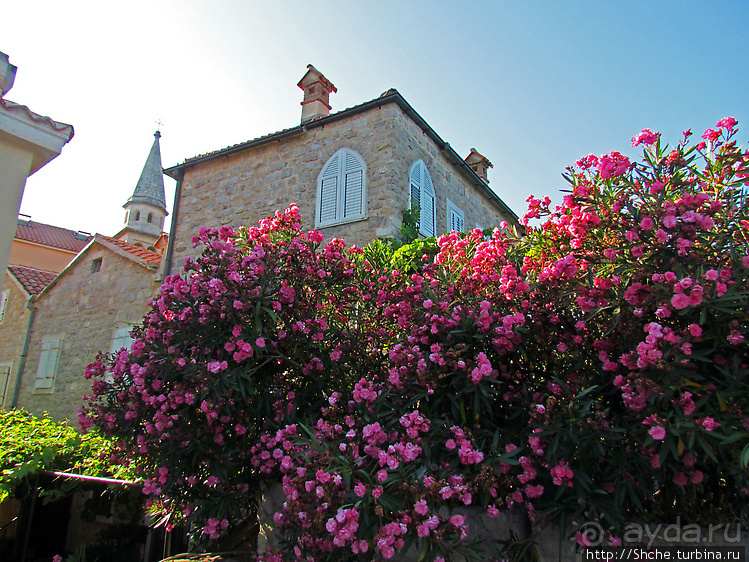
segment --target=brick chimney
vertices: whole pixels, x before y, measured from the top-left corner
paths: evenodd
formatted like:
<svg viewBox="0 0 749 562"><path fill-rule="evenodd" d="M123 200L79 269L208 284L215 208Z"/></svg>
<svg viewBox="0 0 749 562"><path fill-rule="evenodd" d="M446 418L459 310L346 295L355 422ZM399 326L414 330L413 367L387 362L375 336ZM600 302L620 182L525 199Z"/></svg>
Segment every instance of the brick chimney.
<svg viewBox="0 0 749 562"><path fill-rule="evenodd" d="M2 97L12 88L17 70L17 67L9 63L8 55L0 52L0 97Z"/></svg>
<svg viewBox="0 0 749 562"><path fill-rule="evenodd" d="M475 148L471 148L469 154L465 159L465 161L468 165L482 180L488 184L489 182L487 175L487 169L493 167L492 163L484 156L477 152Z"/></svg>
<svg viewBox="0 0 749 562"><path fill-rule="evenodd" d="M301 103L302 107L302 113L301 122L305 123L311 120L323 117L329 115L331 107L329 104L329 94L337 92L336 87L329 81L313 66L309 63L307 72L298 83L298 87L304 90L304 97Z"/></svg>

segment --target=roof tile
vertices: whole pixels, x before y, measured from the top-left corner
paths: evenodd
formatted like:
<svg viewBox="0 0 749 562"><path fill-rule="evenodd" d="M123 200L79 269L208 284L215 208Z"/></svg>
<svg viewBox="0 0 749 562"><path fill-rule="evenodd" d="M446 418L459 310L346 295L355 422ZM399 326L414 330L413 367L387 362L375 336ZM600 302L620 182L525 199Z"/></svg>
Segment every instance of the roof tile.
<svg viewBox="0 0 749 562"><path fill-rule="evenodd" d="M161 260L161 254L129 243L125 241L112 238L101 234L97 234L97 239L100 238L137 257L145 261L148 265L159 264Z"/></svg>
<svg viewBox="0 0 749 562"><path fill-rule="evenodd" d="M54 272L18 265L9 265L8 270L19 282L30 295L38 295L58 274Z"/></svg>
<svg viewBox="0 0 749 562"><path fill-rule="evenodd" d="M16 239L60 249L76 253L83 249L91 239L91 235L70 230L65 228L49 225L28 220L19 219L16 232Z"/></svg>

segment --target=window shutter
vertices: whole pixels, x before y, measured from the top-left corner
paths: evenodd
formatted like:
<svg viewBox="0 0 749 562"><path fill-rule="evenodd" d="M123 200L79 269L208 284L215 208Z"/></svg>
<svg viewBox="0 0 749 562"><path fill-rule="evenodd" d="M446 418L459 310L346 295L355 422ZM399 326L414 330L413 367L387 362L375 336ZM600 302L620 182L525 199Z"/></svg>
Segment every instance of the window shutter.
<svg viewBox="0 0 749 562"><path fill-rule="evenodd" d="M114 335L111 346L110 352L114 353L119 352L121 348L129 349L134 340L131 336L130 333L133 327L129 325L127 326L123 326L117 329Z"/></svg>
<svg viewBox="0 0 749 562"><path fill-rule="evenodd" d="M354 154L347 151L345 154L345 177L344 200L343 208L344 212L343 218L346 219L356 217L363 214L363 170L361 164Z"/></svg>
<svg viewBox="0 0 749 562"><path fill-rule="evenodd" d="M418 163L412 167L410 178L410 200L411 206L416 205L421 206L421 168Z"/></svg>
<svg viewBox="0 0 749 562"><path fill-rule="evenodd" d="M6 311L10 290L6 289L0 293L0 323L3 322Z"/></svg>
<svg viewBox="0 0 749 562"><path fill-rule="evenodd" d="M0 388L2 388L2 395L0 398L0 407L4 408L6 407L6 403L8 391L8 386L10 381L11 369L11 365L7 364L2 364L4 365L0 365Z"/></svg>
<svg viewBox="0 0 749 562"><path fill-rule="evenodd" d="M49 339L43 342L35 384L35 388L40 388L51 389L54 382L58 359L62 340L58 339Z"/></svg>
<svg viewBox="0 0 749 562"><path fill-rule="evenodd" d="M463 232L465 224L464 212L447 198L447 207L446 205L448 224L448 228L450 231Z"/></svg>
<svg viewBox="0 0 749 562"><path fill-rule="evenodd" d="M327 226L359 218L364 218L366 205L366 165L362 158L355 152L346 148L342 148L326 163L318 179L318 205L316 221L316 226Z"/></svg>
<svg viewBox="0 0 749 562"><path fill-rule="evenodd" d="M435 236L435 193L431 178L425 165L421 163L422 173L422 183L423 187L421 195L421 229L424 234L429 237Z"/></svg>
<svg viewBox="0 0 749 562"><path fill-rule="evenodd" d="M338 180L340 165L340 154L335 154L324 168L320 185L320 199L318 213L320 223L327 223L336 221L338 205Z"/></svg>

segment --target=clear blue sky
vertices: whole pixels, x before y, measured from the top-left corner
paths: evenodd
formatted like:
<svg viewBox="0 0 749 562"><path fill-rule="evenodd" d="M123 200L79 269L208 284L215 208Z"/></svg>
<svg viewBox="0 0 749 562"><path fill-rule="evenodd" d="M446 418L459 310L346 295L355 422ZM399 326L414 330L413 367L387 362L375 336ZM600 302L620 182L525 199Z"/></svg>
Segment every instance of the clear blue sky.
<svg viewBox="0 0 749 562"><path fill-rule="evenodd" d="M582 156L618 150L634 157L629 139L645 127L660 131L673 144L687 127L699 134L727 114L740 120L742 145L749 137L749 0L677 1L486 1L470 2L383 0L366 2L311 0L133 0L124 2L37 0L3 5L0 48L19 69L14 87L6 97L74 127L77 134L59 157L29 179L21 210L37 221L112 235L120 229L124 214L121 207L132 192L152 142L157 120L161 120L163 164L170 167L184 159L299 124L302 92L295 85L311 62L339 88L330 98L334 112L374 98L390 88L397 88L444 140L465 157L473 146L493 162L489 185L521 216L529 194L559 196L564 168ZM167 182L167 199L171 207L173 183Z"/></svg>

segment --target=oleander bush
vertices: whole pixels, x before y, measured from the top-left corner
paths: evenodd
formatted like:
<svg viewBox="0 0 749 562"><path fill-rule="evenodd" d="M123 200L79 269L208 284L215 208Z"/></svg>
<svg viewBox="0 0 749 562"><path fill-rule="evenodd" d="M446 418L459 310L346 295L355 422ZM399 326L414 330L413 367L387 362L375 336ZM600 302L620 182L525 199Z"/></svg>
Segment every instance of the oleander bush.
<svg viewBox="0 0 749 562"><path fill-rule="evenodd" d="M582 158L565 173L571 189L559 207L551 209L549 200L529 199L525 237L503 228L415 241L398 249L382 241L362 249L303 230L296 206L245 229L203 229L193 242L204 247L201 256L185 265L185 276L168 276L128 351L101 357L86 370L94 385L80 423L116 437L121 459L136 464L153 507L172 523L186 519L205 548L254 519L262 482L281 481L287 499L275 517L283 550L263 554L265 560L390 560L413 548L425 560L486 559L489 546L468 539L468 530L478 512L497 517L501 510L523 510L538 529L553 522L596 521L612 544L618 544L625 521L665 520L688 513L694 523L746 521L749 514L747 345L749 305L748 153L736 145L737 121L725 117L694 146L688 130L674 148L663 144L659 134L644 129L631 143L644 149L637 163L618 153ZM513 557L513 544L493 544L495 557ZM592 538L580 531L577 542L587 545Z"/></svg>

